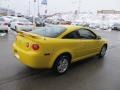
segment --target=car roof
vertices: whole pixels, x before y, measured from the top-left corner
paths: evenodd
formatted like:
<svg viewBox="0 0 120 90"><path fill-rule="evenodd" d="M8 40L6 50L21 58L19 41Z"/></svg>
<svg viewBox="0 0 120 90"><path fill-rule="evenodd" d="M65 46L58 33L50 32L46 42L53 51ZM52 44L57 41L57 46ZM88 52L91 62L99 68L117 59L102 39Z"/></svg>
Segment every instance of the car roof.
<svg viewBox="0 0 120 90"><path fill-rule="evenodd" d="M83 26L70 25L47 25L50 26L54 26L52 27L56 26L57 27L58 26L65 27L65 28L70 30L73 29L83 28Z"/></svg>

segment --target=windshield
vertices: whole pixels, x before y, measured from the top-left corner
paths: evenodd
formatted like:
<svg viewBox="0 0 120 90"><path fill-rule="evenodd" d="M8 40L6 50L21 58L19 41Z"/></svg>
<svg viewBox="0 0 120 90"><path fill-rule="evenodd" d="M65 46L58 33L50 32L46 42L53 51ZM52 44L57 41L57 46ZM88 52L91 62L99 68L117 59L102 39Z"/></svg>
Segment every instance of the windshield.
<svg viewBox="0 0 120 90"><path fill-rule="evenodd" d="M41 21L43 20L39 18L35 18L35 21Z"/></svg>
<svg viewBox="0 0 120 90"><path fill-rule="evenodd" d="M65 31L67 29L65 27L55 26L45 26L47 27L42 27L34 30L30 32L32 33L43 36L48 37L54 38L57 37Z"/></svg>
<svg viewBox="0 0 120 90"><path fill-rule="evenodd" d="M26 19L18 19L20 23L21 22L30 22Z"/></svg>

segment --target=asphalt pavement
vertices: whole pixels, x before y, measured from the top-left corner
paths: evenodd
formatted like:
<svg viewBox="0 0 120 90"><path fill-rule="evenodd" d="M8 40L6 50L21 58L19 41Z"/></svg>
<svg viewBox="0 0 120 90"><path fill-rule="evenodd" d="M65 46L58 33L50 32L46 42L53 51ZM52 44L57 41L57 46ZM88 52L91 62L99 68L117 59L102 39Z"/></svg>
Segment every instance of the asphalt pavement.
<svg viewBox="0 0 120 90"><path fill-rule="evenodd" d="M19 62L14 56L12 50L12 44L15 39L16 34L15 32L10 30L8 35L4 36L5 37L0 37L0 90L120 90L120 32L118 31L107 31L97 30L96 32L100 34L103 37L107 38L109 43L109 47L106 56L102 59L97 58L99 57L92 57L83 61L72 64L71 68L70 69L66 74L59 76L54 75L50 70L34 70L28 68Z"/></svg>

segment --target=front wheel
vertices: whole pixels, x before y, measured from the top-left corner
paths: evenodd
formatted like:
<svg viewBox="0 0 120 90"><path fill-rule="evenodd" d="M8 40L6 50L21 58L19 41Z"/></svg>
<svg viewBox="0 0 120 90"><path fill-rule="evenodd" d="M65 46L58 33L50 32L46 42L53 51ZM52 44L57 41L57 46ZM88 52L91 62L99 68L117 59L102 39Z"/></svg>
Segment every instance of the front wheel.
<svg viewBox="0 0 120 90"><path fill-rule="evenodd" d="M70 65L70 57L65 55L61 55L63 56L58 57L54 64L53 69L54 72L58 74L64 74L68 69Z"/></svg>
<svg viewBox="0 0 120 90"><path fill-rule="evenodd" d="M4 30L6 31L4 32L8 34L8 30Z"/></svg>
<svg viewBox="0 0 120 90"><path fill-rule="evenodd" d="M105 56L107 48L107 47L108 46L104 45L101 50L99 56L100 58L101 56L101 58Z"/></svg>

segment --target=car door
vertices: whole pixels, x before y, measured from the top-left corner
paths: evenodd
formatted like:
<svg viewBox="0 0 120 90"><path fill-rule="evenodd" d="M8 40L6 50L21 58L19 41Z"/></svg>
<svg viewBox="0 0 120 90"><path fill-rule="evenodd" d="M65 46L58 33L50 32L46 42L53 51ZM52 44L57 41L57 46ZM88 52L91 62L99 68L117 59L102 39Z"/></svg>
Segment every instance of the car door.
<svg viewBox="0 0 120 90"><path fill-rule="evenodd" d="M90 30L85 28L81 28L79 31L80 37L80 42L83 46L84 44L84 49L82 49L83 54L82 52L83 57L90 56L97 54L99 51L100 44L100 40L98 38L97 40L97 35L93 32Z"/></svg>
<svg viewBox="0 0 120 90"><path fill-rule="evenodd" d="M86 50L86 46L84 42L86 41L80 39L80 37L79 30L76 30L64 36L63 38L67 44L68 45L70 46L67 46L71 48L69 48L72 55L72 59L74 63L76 61L80 59L82 58L80 57L82 57L86 54L82 52L86 51L85 48Z"/></svg>
<svg viewBox="0 0 120 90"><path fill-rule="evenodd" d="M70 50L71 49L73 61L74 62L87 57L94 55L97 53L98 53L100 45L100 40L96 39L97 38L96 34L91 31L91 30L83 28L82 28L78 30L76 30L70 33L63 37L66 42L69 46L70 48L71 46Z"/></svg>

